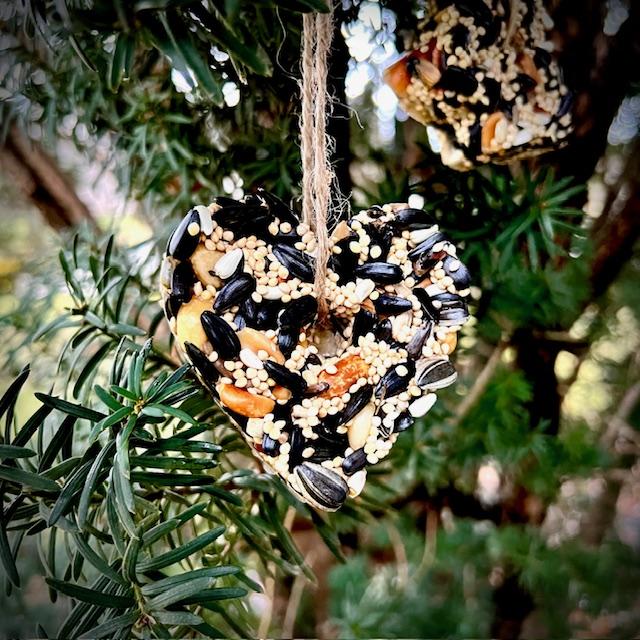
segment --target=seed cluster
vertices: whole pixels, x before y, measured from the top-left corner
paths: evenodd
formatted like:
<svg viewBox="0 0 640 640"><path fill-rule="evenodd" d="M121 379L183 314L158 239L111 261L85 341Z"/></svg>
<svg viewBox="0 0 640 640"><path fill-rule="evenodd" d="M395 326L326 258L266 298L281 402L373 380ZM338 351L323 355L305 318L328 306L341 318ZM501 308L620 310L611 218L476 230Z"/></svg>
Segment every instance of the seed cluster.
<svg viewBox="0 0 640 640"><path fill-rule="evenodd" d="M334 510L363 489L367 466L385 459L400 433L429 411L436 399L434 391L455 382L456 372L448 358L456 345L456 333L468 318L469 274L452 245L427 213L400 203L366 209L336 227L331 237L331 252L324 292L330 315L323 324L317 323L317 301L313 285L316 238L283 202L261 190L240 201L220 197L208 207L199 206L190 211L171 236L162 270L162 289L167 319L180 347L204 383L237 424L256 455L270 469L280 475L300 498L319 509Z"/></svg>
<svg viewBox="0 0 640 640"><path fill-rule="evenodd" d="M406 112L421 123L428 125L432 146L440 152L444 164L465 171L478 163L499 162L536 154L563 144L571 130L572 95L563 83L561 70L552 56L553 44L546 36L553 23L541 0L506 2L499 0L453 0L430 3L429 17L419 26L419 34L412 51L385 71L385 79L397 95Z"/></svg>

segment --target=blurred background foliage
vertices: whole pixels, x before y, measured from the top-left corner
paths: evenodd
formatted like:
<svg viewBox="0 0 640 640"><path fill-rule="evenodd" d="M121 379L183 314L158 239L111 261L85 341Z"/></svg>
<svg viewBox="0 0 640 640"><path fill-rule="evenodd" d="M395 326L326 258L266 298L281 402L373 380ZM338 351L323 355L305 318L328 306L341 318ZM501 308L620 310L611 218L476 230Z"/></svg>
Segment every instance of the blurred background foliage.
<svg viewBox="0 0 640 640"><path fill-rule="evenodd" d="M422 128L406 118L380 73L398 54L425 9L420 2L345 0L338 5L329 82L335 102L330 124L339 186L354 207L401 200L430 210L460 246L474 277L472 323L465 327L455 357L460 376L425 419L401 437L388 460L372 469L365 494L338 514L319 515L294 500L275 479L265 475L177 358L158 304L158 259L172 227L186 209L220 194L238 197L262 185L295 204L299 196L298 91L301 13L326 8L321 0L4 1L0 3L0 168L0 314L3 399L0 403L0 557L3 577L1 633L7 637L472 637L635 637L640 629L640 490L638 458L640 443L640 310L638 238L640 229L638 6L622 0L548 3L556 24L554 35L567 80L576 93L576 134L567 148L527 162L457 174L441 166Z"/></svg>

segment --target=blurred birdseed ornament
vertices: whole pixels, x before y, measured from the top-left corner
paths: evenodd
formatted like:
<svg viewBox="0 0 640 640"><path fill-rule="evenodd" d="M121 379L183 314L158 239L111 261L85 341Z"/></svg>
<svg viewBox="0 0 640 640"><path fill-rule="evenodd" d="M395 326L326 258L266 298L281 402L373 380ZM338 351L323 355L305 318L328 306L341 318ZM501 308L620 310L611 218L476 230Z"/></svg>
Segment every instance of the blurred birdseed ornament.
<svg viewBox="0 0 640 640"><path fill-rule="evenodd" d="M266 468L278 474L301 500L319 509L333 511L364 488L367 467L385 458L401 433L430 410L436 400L436 391L453 383L457 374L450 360L459 330L468 318L469 272L456 256L456 250L427 213L400 203L374 206L338 224L329 239L330 256L320 293L326 304L326 317L319 323L317 287L313 286L318 248L316 236L283 201L260 190L238 201L220 196L209 207L197 206L188 213L171 236L163 263L161 285L166 315L181 354L194 366L200 379L237 426L254 453Z"/></svg>
<svg viewBox="0 0 640 640"><path fill-rule="evenodd" d="M572 95L563 83L561 70L552 55L555 46L546 36L553 23L541 0L439 0L429 3L428 17L419 27L419 35L410 52L386 70L385 80L398 96L402 108L417 121L427 125L431 147L441 155L444 164L459 170L467 170L480 163L500 163L537 154L563 145L571 129Z"/></svg>

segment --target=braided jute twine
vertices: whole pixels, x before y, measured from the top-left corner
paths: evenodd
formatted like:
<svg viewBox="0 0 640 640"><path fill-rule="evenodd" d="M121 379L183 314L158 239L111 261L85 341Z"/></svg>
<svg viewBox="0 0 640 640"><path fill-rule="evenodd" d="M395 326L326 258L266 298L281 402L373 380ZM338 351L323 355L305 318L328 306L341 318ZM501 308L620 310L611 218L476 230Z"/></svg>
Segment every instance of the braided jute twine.
<svg viewBox="0 0 640 640"><path fill-rule="evenodd" d="M333 11L324 14L308 13L303 15L302 55L301 68L302 75L301 88L301 116L300 121L302 168L302 219L316 236L316 250L314 288L318 303L318 314L320 322L327 317L327 304L324 293L327 264L330 255L328 226L332 201L332 185L335 178L329 157L329 150L333 145L326 132L327 119L331 108L331 100L327 93L328 58L333 34Z"/></svg>

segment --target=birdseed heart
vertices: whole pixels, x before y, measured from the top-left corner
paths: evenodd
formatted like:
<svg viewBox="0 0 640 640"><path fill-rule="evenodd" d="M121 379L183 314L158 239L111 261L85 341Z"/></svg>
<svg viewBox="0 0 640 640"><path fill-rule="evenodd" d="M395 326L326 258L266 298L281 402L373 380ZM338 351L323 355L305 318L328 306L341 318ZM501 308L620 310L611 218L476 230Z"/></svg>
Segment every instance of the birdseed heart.
<svg viewBox="0 0 640 640"><path fill-rule="evenodd" d="M162 268L162 291L166 315L182 354L194 365L200 379L226 413L235 421L253 452L268 469L278 474L299 498L318 509L337 510L348 497L358 496L365 484L367 467L386 457L401 432L430 410L436 399L435 391L453 383L457 374L449 358L456 345L456 334L468 318L469 274L452 245L427 213L400 203L368 208L337 226L330 237L331 251L323 293L329 314L323 323L316 322L318 308L314 286L316 237L280 199L260 190L240 201L219 197L209 207L197 206L188 213L171 236Z"/></svg>
<svg viewBox="0 0 640 640"><path fill-rule="evenodd" d="M562 81L561 70L552 56L553 44L546 36L553 24L541 0L526 2L505 2L501 0L457 0L438 2L440 9L419 26L419 35L410 52L385 71L385 79L397 95L403 109L416 120L428 126L432 148L441 154L443 164L464 171L479 163L502 162L537 154L562 144L571 130L572 95Z"/></svg>

